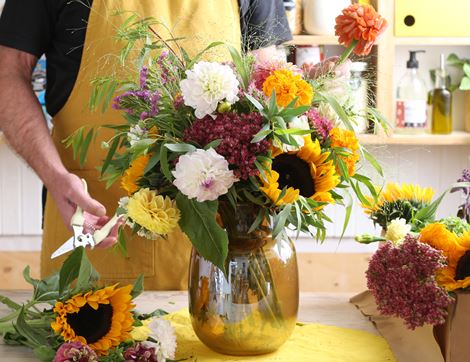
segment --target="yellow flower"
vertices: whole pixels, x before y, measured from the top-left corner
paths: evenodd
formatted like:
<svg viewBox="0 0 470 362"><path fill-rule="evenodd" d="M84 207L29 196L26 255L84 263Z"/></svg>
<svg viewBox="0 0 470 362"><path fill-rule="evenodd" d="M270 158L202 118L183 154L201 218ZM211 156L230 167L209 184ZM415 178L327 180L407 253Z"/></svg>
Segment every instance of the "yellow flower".
<svg viewBox="0 0 470 362"><path fill-rule="evenodd" d="M129 196L136 192L139 188L137 182L144 174L145 167L146 167L151 156L147 155L142 155L133 161L130 166L125 172L121 180L121 187L128 192Z"/></svg>
<svg viewBox="0 0 470 362"><path fill-rule="evenodd" d="M79 294L64 302L58 301L55 305L53 310L57 316L55 321L51 323L52 329L63 337L66 342L80 342L83 344L87 344L99 355L107 355L110 349L117 346L122 342L129 339L134 320L131 311L134 307L131 294L132 289L132 285L128 285L120 288L116 288L117 284L105 288L83 294Z"/></svg>
<svg viewBox="0 0 470 362"><path fill-rule="evenodd" d="M128 216L135 222L152 232L161 235L169 234L177 225L180 218L180 212L176 205L175 201L171 200L168 196L157 195L155 191L150 190L147 188L143 188L133 194L130 198L127 206Z"/></svg>
<svg viewBox="0 0 470 362"><path fill-rule="evenodd" d="M148 324L152 323L150 318L141 321L142 325L140 326L134 326L131 332L130 333L131 338L135 341L143 341L147 340L152 331Z"/></svg>
<svg viewBox="0 0 470 362"><path fill-rule="evenodd" d="M334 148L344 148L348 149L351 153L346 156L341 156L341 158L345 163L347 167L349 176L354 176L356 164L359 160L359 155L358 151L359 147L359 143L355 134L353 131L342 129L335 127L330 131L331 147ZM337 168L337 172L339 173L339 168Z"/></svg>
<svg viewBox="0 0 470 362"><path fill-rule="evenodd" d="M271 173L262 178L263 186L259 189L277 205L292 203L296 201L300 195L321 203L333 203L334 201L330 191L338 185L340 181L332 161L328 161L329 153L322 151L318 140L313 141L311 136L304 137L304 145L297 151L279 154L275 152L276 157L273 160L271 167ZM279 198L283 188L287 188L285 194L280 200Z"/></svg>
<svg viewBox="0 0 470 362"><path fill-rule="evenodd" d="M421 187L420 185L403 183L405 184L400 185L396 183L388 183L384 190L380 191L380 188L376 186L376 190L378 193L378 198L376 203L371 197L366 197L370 205L362 204L362 206L367 214L371 215L381 210L385 203L393 203L399 201L409 201L411 202L420 208L425 205L430 204L434 195L434 190L430 187Z"/></svg>
<svg viewBox="0 0 470 362"><path fill-rule="evenodd" d="M436 280L440 285L444 287L449 291L465 288L470 286L470 278L464 266L467 263L466 256L470 249L470 232L468 231L459 238L456 234L448 230L443 223L434 223L426 226L420 233L420 241L429 245L438 250L442 251L446 257L448 262L447 266L437 271Z"/></svg>
<svg viewBox="0 0 470 362"><path fill-rule="evenodd" d="M276 101L279 106L285 107L297 97L299 97L295 105L296 107L304 105L310 105L313 98L313 90L310 84L301 78L299 74L294 74L291 70L285 69L275 70L263 83L263 91L266 96L270 97L274 91L276 95Z"/></svg>

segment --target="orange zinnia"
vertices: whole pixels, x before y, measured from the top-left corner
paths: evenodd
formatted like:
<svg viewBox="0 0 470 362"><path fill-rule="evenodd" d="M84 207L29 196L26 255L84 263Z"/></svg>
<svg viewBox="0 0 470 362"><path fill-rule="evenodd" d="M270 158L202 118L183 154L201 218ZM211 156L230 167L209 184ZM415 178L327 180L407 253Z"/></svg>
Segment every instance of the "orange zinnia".
<svg viewBox="0 0 470 362"><path fill-rule="evenodd" d="M354 176L356 168L356 164L359 160L359 143L355 134L353 131L342 129L335 127L330 131L331 147L334 148L345 148L350 149L351 153L347 155L341 156L341 158L344 162L348 170L349 176ZM336 171L341 174L338 166Z"/></svg>
<svg viewBox="0 0 470 362"><path fill-rule="evenodd" d="M355 41L354 53L358 55L368 55L370 52L378 36L384 31L387 26L387 21L377 13L373 7L369 5L365 5L353 4L342 11L342 15L340 15L336 18L335 35L339 36L339 43L344 45L347 49Z"/></svg>
<svg viewBox="0 0 470 362"><path fill-rule="evenodd" d="M297 97L298 99L295 105L297 107L311 104L313 97L313 90L310 84L301 78L300 74L294 74L291 70L285 69L275 70L263 83L263 92L269 98L274 90L276 97L277 105L284 107L286 106Z"/></svg>
<svg viewBox="0 0 470 362"><path fill-rule="evenodd" d="M139 190L139 185L138 187L137 182L144 174L144 172L150 158L150 155L146 154L139 157L132 162L129 168L125 171L123 176L121 180L121 187L128 192L129 196Z"/></svg>

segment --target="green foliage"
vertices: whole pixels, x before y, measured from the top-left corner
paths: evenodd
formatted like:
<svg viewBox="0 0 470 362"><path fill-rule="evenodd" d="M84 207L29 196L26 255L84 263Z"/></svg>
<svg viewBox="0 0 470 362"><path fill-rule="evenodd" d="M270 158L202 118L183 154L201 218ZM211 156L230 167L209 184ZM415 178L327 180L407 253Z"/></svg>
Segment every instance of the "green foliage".
<svg viewBox="0 0 470 362"><path fill-rule="evenodd" d="M227 233L216 223L216 214L218 207L218 201L212 201L198 202L192 199L189 199L179 192L176 197L177 206L181 212L181 217L179 224L182 230L186 233L196 249L202 257L210 261L220 269L225 272L226 270L225 261L228 251L228 238ZM194 227L195 224L199 227Z"/></svg>

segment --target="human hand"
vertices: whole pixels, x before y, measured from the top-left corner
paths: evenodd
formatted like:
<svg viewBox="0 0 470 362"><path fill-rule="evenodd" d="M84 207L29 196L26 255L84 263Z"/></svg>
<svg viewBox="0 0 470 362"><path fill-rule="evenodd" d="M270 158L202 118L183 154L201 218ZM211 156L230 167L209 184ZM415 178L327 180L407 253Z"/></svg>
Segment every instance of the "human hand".
<svg viewBox="0 0 470 362"><path fill-rule="evenodd" d="M334 56L328 58L321 62L316 64L310 63L302 65L302 69L308 78L312 79L316 79L320 77L325 76L329 73L333 73L337 78L345 77L349 77L351 62L348 58L344 63L337 65L339 58L338 56Z"/></svg>
<svg viewBox="0 0 470 362"><path fill-rule="evenodd" d="M92 198L84 188L81 179L77 176L71 173L65 173L56 177L55 177L53 181L46 186L51 195L55 201L59 212L64 222L69 228L71 231L71 219L76 210L77 206L81 207L83 211L98 218L106 216L106 210L104 206L96 200Z"/></svg>
<svg viewBox="0 0 470 362"><path fill-rule="evenodd" d="M93 234L94 232L101 229L111 218L107 216L103 216L99 217L91 214L87 212L84 212L85 223L84 224L84 233L89 233ZM116 244L118 236L119 229L124 223L123 217L120 217L115 224L111 229L107 237L100 242L100 243L95 246L98 248L108 248Z"/></svg>

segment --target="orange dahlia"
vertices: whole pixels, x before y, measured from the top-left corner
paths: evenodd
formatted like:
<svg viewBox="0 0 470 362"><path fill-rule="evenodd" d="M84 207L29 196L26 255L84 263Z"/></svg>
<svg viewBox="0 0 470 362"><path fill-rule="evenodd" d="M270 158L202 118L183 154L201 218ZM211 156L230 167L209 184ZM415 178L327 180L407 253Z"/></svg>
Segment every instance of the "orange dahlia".
<svg viewBox="0 0 470 362"><path fill-rule="evenodd" d="M356 164L359 160L359 156L358 152L359 148L359 143L355 134L353 131L342 129L335 127L330 131L331 147L334 148L345 148L352 152L347 155L341 157L347 167L349 176L354 176ZM340 173L338 168L336 172Z"/></svg>
<svg viewBox="0 0 470 362"><path fill-rule="evenodd" d="M377 13L373 7L369 5L352 4L342 11L342 15L339 15L336 19L335 33L339 38L339 43L344 45L346 48L350 47L352 43L356 44L354 48L354 53L358 55L368 55L370 52L378 36L383 33L387 26L387 21Z"/></svg>
<svg viewBox="0 0 470 362"><path fill-rule="evenodd" d="M130 338L130 333L133 327L134 320L131 311L134 307L131 294L132 288L132 284L119 288L115 285L82 294L78 294L64 302L58 301L55 305L53 310L57 316L54 322L51 323L52 330L63 337L66 342L79 342L90 347L99 355L107 355L109 350Z"/></svg>
<svg viewBox="0 0 470 362"><path fill-rule="evenodd" d="M281 69L273 72L263 83L263 91L266 96L270 97L274 90L276 97L277 105L285 107L297 97L299 97L295 105L296 107L311 104L313 97L313 90L310 84L304 80L302 78L299 74L294 74L291 70L285 69Z"/></svg>
<svg viewBox="0 0 470 362"><path fill-rule="evenodd" d="M147 155L143 155L139 157L132 162L130 166L125 172L121 180L121 187L128 192L129 196L138 191L139 187L136 182L144 175L145 166L146 167L151 156Z"/></svg>

